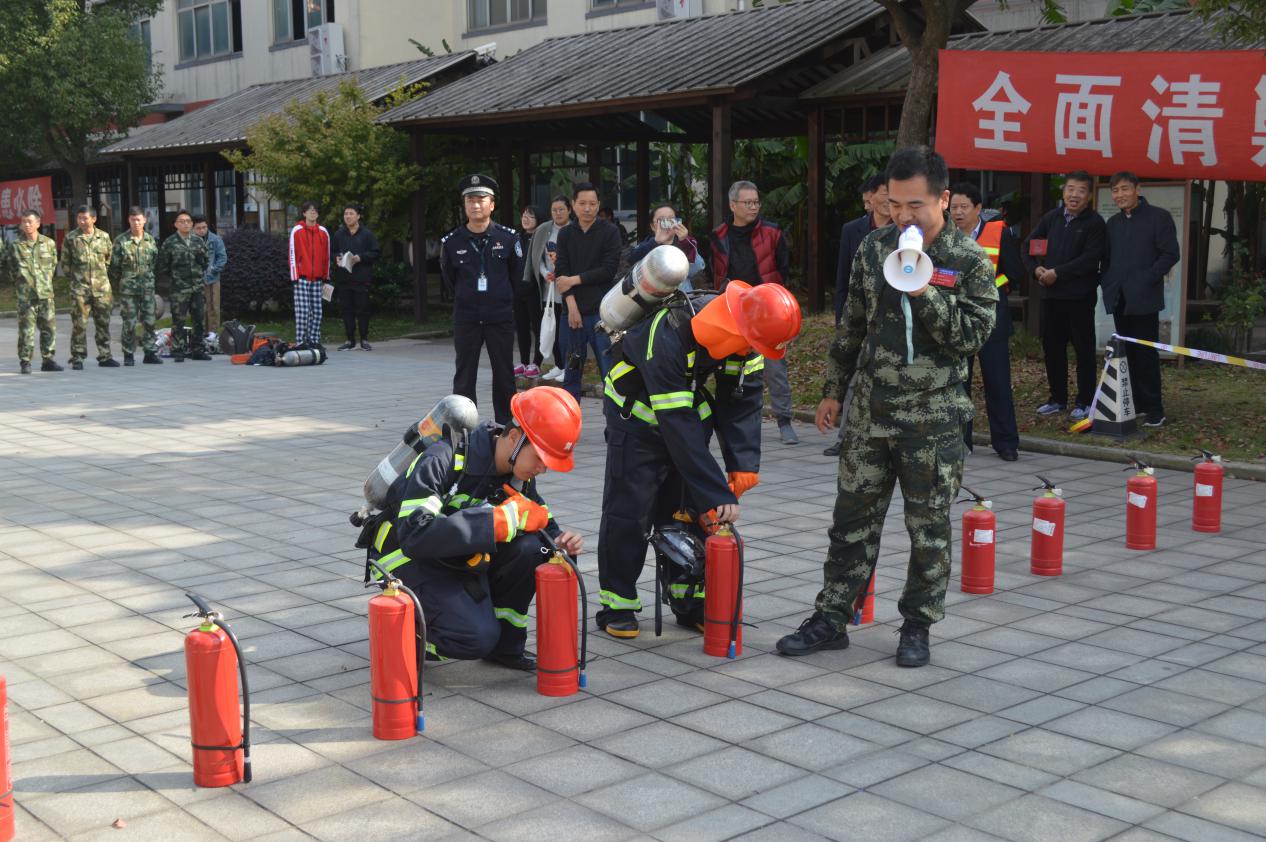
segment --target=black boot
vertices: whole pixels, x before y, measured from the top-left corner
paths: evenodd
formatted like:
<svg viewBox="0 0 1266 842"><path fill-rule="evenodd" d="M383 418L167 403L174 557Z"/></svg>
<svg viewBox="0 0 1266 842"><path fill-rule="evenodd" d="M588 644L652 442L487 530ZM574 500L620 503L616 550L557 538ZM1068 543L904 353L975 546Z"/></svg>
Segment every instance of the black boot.
<svg viewBox="0 0 1266 842"><path fill-rule="evenodd" d="M123 365L129 367L135 366L135 359L133 353L125 353Z"/></svg>
<svg viewBox="0 0 1266 842"><path fill-rule="evenodd" d="M84 369L82 360L76 359L71 359L70 362L72 370L81 371Z"/></svg>
<svg viewBox="0 0 1266 842"><path fill-rule="evenodd" d="M511 654L499 654L493 653L482 660L515 670L524 671L534 671L537 666L537 660L525 653Z"/></svg>
<svg viewBox="0 0 1266 842"><path fill-rule="evenodd" d="M901 667L920 667L928 664L930 660L930 651L928 627L906 620L899 631L900 638L896 654L896 664Z"/></svg>
<svg viewBox="0 0 1266 842"><path fill-rule="evenodd" d="M30 362L26 361L20 361L20 374L31 374L31 366Z"/></svg>
<svg viewBox="0 0 1266 842"><path fill-rule="evenodd" d="M820 612L815 612L812 616L803 622L795 633L784 636L776 644L777 650L784 655L799 656L810 654L823 649L834 650L846 649L849 644L846 628L837 627Z"/></svg>
<svg viewBox="0 0 1266 842"><path fill-rule="evenodd" d="M143 360L143 364L162 364L162 361L155 352L145 352Z"/></svg>
<svg viewBox="0 0 1266 842"><path fill-rule="evenodd" d="M611 610L605 609L599 611L595 619L599 629L605 631L610 635L617 638L626 639L636 638L640 634L638 621L633 610Z"/></svg>
<svg viewBox="0 0 1266 842"><path fill-rule="evenodd" d="M43 360L40 371L45 372L59 372L65 370L62 366L56 363L54 359L50 358Z"/></svg>
<svg viewBox="0 0 1266 842"><path fill-rule="evenodd" d="M119 364L113 357L102 360L99 360L98 363L99 367L119 367Z"/></svg>

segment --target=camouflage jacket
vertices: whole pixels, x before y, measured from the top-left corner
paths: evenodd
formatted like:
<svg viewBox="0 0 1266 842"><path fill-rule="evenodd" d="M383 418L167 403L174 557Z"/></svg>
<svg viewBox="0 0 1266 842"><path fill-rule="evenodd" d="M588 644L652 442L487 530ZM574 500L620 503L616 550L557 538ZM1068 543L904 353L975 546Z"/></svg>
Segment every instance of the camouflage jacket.
<svg viewBox="0 0 1266 842"><path fill-rule="evenodd" d="M154 271L158 253L158 245L152 235L145 231L139 241L134 241L129 230L116 237L113 246L109 269L109 276L112 281L120 285L120 291L131 289L138 284L149 285L151 292L155 281Z"/></svg>
<svg viewBox="0 0 1266 842"><path fill-rule="evenodd" d="M58 263L58 250L54 240L41 234L33 241L20 237L6 246L0 254L0 277L16 285L26 285L33 288L38 298L53 299L53 279Z"/></svg>
<svg viewBox="0 0 1266 842"><path fill-rule="evenodd" d="M208 263L208 248L205 240L192 234L186 240L177 233L173 233L164 240L159 250L155 271L156 276L160 279L167 277L171 278L171 290L179 291L199 290L204 284L204 277Z"/></svg>
<svg viewBox="0 0 1266 842"><path fill-rule="evenodd" d="M91 291L97 294L107 294L110 289L110 278L109 273L112 250L112 244L108 234L96 228L91 235L86 235L77 229L68 233L63 242L61 259L57 273L70 278L72 291Z"/></svg>
<svg viewBox="0 0 1266 842"><path fill-rule="evenodd" d="M855 373L854 396L846 423L867 437L918 437L951 431L975 414L962 386L967 374L966 358L978 352L995 325L997 296L992 265L982 248L945 218L944 228L926 250L936 270L923 296L907 296L888 285L883 276L883 262L895 250L900 232L895 224L871 232L864 240L853 263L844 317L830 350L823 396L842 400Z"/></svg>

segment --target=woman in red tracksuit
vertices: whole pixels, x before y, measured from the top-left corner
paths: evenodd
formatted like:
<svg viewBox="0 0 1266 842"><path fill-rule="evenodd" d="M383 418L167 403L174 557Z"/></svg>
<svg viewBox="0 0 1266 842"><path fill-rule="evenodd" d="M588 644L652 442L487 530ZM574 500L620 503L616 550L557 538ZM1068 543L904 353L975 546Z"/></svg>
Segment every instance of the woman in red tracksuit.
<svg viewBox="0 0 1266 842"><path fill-rule="evenodd" d="M322 288L330 276L330 237L327 229L318 224L319 209L315 202L303 202L301 209L304 218L296 223L290 234L290 270L294 291L294 302L296 329L295 341L297 345L315 348L321 344Z"/></svg>

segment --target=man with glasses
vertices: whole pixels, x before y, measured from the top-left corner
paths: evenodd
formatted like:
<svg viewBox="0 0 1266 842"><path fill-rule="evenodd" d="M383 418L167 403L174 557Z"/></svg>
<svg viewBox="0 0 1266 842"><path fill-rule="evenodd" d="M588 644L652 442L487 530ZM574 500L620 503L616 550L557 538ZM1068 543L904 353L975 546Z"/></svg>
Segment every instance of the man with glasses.
<svg viewBox="0 0 1266 842"><path fill-rule="evenodd" d="M513 355L514 337L514 281L523 277L523 256L521 243L515 231L492 221L497 183L486 175L470 174L459 185L467 222L446 235L441 242L440 266L443 280L454 293L454 345L457 359L452 391L476 401L477 370L482 347L486 345L492 370L492 389L494 417L498 424L508 424L511 418L510 402L515 390Z"/></svg>
<svg viewBox="0 0 1266 842"><path fill-rule="evenodd" d="M716 288L722 291L730 280L740 280L755 286L766 282L785 285L789 272L788 250L780 228L760 216L761 202L757 186L749 181L741 180L733 183L729 190L729 206L733 219L732 223L723 223L712 232L713 275ZM777 420L782 442L787 445L797 445L799 440L792 426L791 398L785 359L766 360L764 376L774 414Z"/></svg>

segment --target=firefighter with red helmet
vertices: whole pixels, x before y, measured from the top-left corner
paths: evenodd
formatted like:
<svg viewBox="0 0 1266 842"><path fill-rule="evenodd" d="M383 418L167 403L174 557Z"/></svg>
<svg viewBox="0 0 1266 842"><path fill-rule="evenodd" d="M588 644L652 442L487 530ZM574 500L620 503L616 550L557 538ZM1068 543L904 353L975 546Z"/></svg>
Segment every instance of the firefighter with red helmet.
<svg viewBox="0 0 1266 842"><path fill-rule="evenodd" d="M581 411L575 399L560 388L538 387L514 395L510 402L511 422L505 427L486 421L455 443L443 438L421 453L391 487L383 513L367 524L361 536L370 556L417 593L427 619L428 658L486 659L514 669L534 670L536 660L525 653L529 606L535 594L534 570L544 559L540 530L550 535L558 546L573 555L581 551L581 536L560 530L536 488L535 478L548 470L571 471L575 446L581 433Z"/></svg>
<svg viewBox="0 0 1266 842"><path fill-rule="evenodd" d="M601 609L597 616L597 626L616 638L633 638L640 633L636 613L643 608L635 586L643 568L651 527L671 524L679 512L707 513L715 524L739 520L739 497L758 482L764 359L782 359L788 343L799 333L801 318L798 302L783 285L769 283L753 287L741 281L731 281L722 293L707 291L674 296L669 303L628 330L613 349L612 366L603 384L608 448L598 552ZM668 601L680 625L701 627L703 587L678 581L668 586ZM724 472L708 450L713 431L718 435L724 462Z"/></svg>

